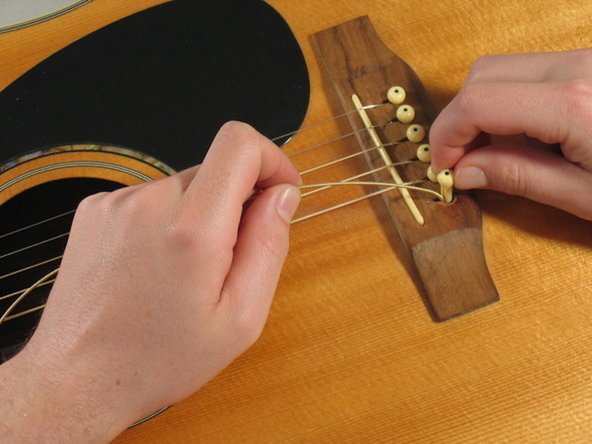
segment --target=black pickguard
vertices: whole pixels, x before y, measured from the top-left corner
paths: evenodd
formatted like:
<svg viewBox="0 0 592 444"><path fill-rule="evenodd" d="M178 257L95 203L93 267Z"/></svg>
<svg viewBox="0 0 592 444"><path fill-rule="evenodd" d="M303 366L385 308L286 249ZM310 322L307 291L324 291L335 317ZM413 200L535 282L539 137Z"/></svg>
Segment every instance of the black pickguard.
<svg viewBox="0 0 592 444"><path fill-rule="evenodd" d="M178 170L200 162L217 129L227 120L235 119L248 122L268 136L273 137L296 129L303 119L309 101L309 82L304 58L287 24L270 6L259 0L177 0L144 11L110 25L70 45L36 66L0 93L0 162L39 148L77 143L96 143L122 146L146 153Z"/></svg>
<svg viewBox="0 0 592 444"><path fill-rule="evenodd" d="M200 162L217 130L224 122L233 119L245 121L272 138L298 128L307 110L309 95L308 75L303 56L287 24L273 9L260 0L177 0L147 10L110 25L74 43L45 60L0 92L0 165L29 152L56 146L91 143L120 146L148 154L177 171ZM100 191L109 191L122 185L93 179L65 179L33 187L0 206L0 316L8 309L19 291L28 287L59 266L73 214L69 214L85 196ZM36 311L0 325L0 363L17 352L33 331L41 312ZM21 313L44 304L51 286L47 285L34 290L11 314Z"/></svg>

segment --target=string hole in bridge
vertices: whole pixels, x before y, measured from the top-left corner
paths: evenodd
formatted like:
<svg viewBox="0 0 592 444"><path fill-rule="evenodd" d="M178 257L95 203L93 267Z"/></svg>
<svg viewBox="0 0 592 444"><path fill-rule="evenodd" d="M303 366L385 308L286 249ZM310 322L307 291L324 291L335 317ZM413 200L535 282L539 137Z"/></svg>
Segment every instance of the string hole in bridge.
<svg viewBox="0 0 592 444"><path fill-rule="evenodd" d="M435 203L440 204L447 206L451 205L457 202L457 196L455 195L450 202L447 202L438 197L434 197L434 198L430 200Z"/></svg>

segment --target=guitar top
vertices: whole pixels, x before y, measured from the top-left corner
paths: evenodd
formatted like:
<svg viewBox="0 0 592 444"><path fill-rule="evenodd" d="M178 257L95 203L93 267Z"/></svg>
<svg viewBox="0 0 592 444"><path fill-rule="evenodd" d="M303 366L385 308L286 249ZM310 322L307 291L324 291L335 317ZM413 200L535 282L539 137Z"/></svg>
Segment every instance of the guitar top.
<svg viewBox="0 0 592 444"><path fill-rule="evenodd" d="M490 192L475 192L474 202L481 215L482 253L491 283L486 286L491 295L480 308L444 322L435 322L424 301L414 263L415 233L406 238L393 218L398 217L397 189L387 193L293 224L291 249L265 331L256 345L196 394L149 421L125 432L117 442L509 442L587 442L592 434L592 358L588 345L592 337L592 278L592 232L590 222L526 200ZM290 26L304 54L310 78L310 106L301 131L284 147L301 172L368 147L370 137L341 137L351 131L365 131L353 105L349 105L350 94L327 67L322 32L367 15L383 44L411 67L431 100L415 96L409 103L423 113L417 120L428 129L433 116L456 94L472 62L481 54L561 50L592 46L588 20L592 13L592 3L560 8L542 0L512 4L489 1L396 2L377 0L353 2L268 0ZM157 0L96 0L59 18L0 36L0 92L43 59L93 31L161 2ZM358 185L316 193L303 200L300 217L376 189ZM384 98L361 82L368 71L358 70L346 83L358 92L364 105ZM363 158L335 166L335 177L352 177L368 165ZM378 131L388 144L398 133L395 127ZM309 182L331 182L333 178L314 172ZM149 176L169 173L157 164ZM322 120L347 111L346 119ZM376 124L382 115L368 111ZM306 149L329 140L322 149ZM442 203L430 200L426 208Z"/></svg>

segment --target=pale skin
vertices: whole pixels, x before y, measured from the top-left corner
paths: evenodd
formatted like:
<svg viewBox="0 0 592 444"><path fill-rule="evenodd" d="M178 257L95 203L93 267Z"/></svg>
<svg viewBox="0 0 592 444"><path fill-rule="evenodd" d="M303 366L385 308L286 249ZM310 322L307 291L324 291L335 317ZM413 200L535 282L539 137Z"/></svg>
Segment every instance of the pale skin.
<svg viewBox="0 0 592 444"><path fill-rule="evenodd" d="M461 91L442 112L431 127L430 140L434 170L438 171L454 167L455 187L462 189L483 188L526 197L564 210L585 219L592 220L592 140L590 126L592 119L592 49L578 51L486 57L480 59L473 67ZM491 143L490 135L496 136L525 135L522 144Z"/></svg>
<svg viewBox="0 0 592 444"><path fill-rule="evenodd" d="M203 164L161 181L93 196L82 202L76 214L62 266L37 331L21 353L0 367L0 434L3 442L107 442L144 415L183 399L200 388L253 343L262 330L288 248L289 222L299 202L299 174L281 150L246 124L230 123L221 128Z"/></svg>
<svg viewBox="0 0 592 444"><path fill-rule="evenodd" d="M223 126L201 167L195 167L159 182L90 197L82 203L76 215L63 263L38 329L22 352L0 367L0 432L4 442L107 442L144 415L189 396L217 374L257 339L264 325L288 247L289 223L299 203L299 175L282 151L245 124L233 123ZM430 139L435 169L454 168L458 188L488 188L535 199L592 220L592 144L586 136L592 116L592 51L522 55L480 59L471 72L464 87L433 124ZM490 145L488 135L529 135L525 146Z"/></svg>

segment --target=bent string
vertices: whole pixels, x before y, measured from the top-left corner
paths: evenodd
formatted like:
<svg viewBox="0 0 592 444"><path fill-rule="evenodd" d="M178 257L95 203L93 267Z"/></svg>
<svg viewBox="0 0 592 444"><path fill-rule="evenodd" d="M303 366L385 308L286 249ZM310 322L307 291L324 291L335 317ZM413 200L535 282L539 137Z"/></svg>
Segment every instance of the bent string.
<svg viewBox="0 0 592 444"><path fill-rule="evenodd" d="M301 194L303 198L309 197L335 187L356 186L376 186L377 190L349 200L325 207L308 214L296 218L291 222L294 224L311 219L396 189L404 189L427 193L440 200L444 200L442 194L420 185L428 182L427 178L409 182L394 183L368 180L362 180L366 176L395 167L418 162L417 157L406 161L388 163L383 166L365 171L342 179L308 183L298 186L302 190L309 190ZM16 298L0 319L0 324L9 320L17 318L43 309L45 305L39 305L28 310L12 314L16 306L26 297L36 289L50 285L54 282L58 268L42 278L30 287L0 296L0 301L12 298ZM408 142L408 140L401 140L396 142L380 143L370 147L363 147L358 151L301 170L301 175L305 176L309 174L368 153ZM287 154L290 158L316 150L320 150L332 144L354 136L362 132L383 127L397 122L389 121L357 130L301 148ZM359 112L355 110L334 116L271 139L275 141L286 137L290 137ZM70 232L65 232L59 235L37 242L22 247L0 255L0 260L4 260L17 253L34 251L37 247L68 236ZM20 233L74 213L75 209L50 217L0 235L1 239ZM0 276L0 281L7 278L53 262L59 262L63 257L59 255L54 257L36 262ZM361 106L364 110L393 105L388 102L384 103Z"/></svg>

